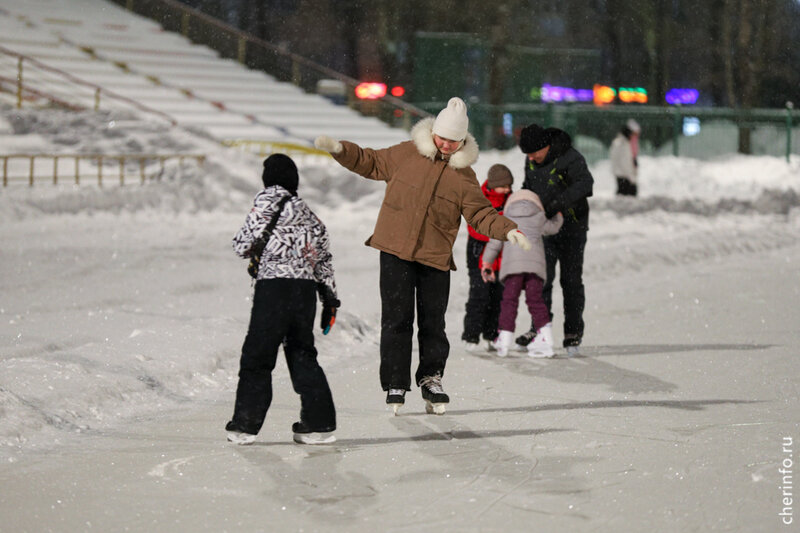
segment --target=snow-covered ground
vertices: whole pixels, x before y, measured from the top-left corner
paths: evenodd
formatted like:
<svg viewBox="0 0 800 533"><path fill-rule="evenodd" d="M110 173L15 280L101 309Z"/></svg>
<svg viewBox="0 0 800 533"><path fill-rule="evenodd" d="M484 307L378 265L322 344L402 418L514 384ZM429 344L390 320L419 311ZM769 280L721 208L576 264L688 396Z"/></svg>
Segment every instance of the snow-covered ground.
<svg viewBox="0 0 800 533"><path fill-rule="evenodd" d="M238 449L224 442L223 426L232 409L239 355L250 308L251 280L229 246L260 183L260 159L215 145L200 135L111 114L3 110L0 128L1 151L136 152L155 150L203 152L210 156L204 167L170 168L160 180L143 185L14 185L0 190L0 484L0 531L243 531L644 531L790 531L781 521L783 476L777 472L800 442L798 343L800 339L800 159L734 156L707 162L675 157L641 158L640 199L617 199L607 161L592 167L596 183L585 269L588 308L584 358L538 361L467 354L458 347L467 288L464 262L466 230L457 242L448 320L451 354L444 383L453 400L446 416L426 416L414 390L399 418L388 415L377 378L379 322L377 252L362 245L373 227L384 186L354 176L324 157L299 158L302 194L330 228L342 308L331 335L317 335L320 360L331 382L339 417L338 444L312 449L291 444L290 427L300 408L282 361L273 375L277 394L256 446ZM506 163L521 184L523 155L515 150L483 153L475 169L482 180L493 163ZM560 345L559 297L554 330ZM529 325L521 312L518 332Z"/></svg>

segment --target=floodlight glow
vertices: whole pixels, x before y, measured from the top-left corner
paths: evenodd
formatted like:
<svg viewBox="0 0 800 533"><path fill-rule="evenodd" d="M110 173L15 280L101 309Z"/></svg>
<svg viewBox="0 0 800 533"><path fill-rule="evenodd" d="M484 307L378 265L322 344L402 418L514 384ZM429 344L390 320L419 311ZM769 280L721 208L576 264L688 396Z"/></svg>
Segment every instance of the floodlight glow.
<svg viewBox="0 0 800 533"><path fill-rule="evenodd" d="M647 103L648 99L646 89L639 87L634 88L619 88L619 98L621 102L628 103Z"/></svg>
<svg viewBox="0 0 800 533"><path fill-rule="evenodd" d="M385 96L387 92L387 88L386 84L373 82L361 82L355 89L355 95L360 99L365 99L372 100L381 98Z"/></svg>
<svg viewBox="0 0 800 533"><path fill-rule="evenodd" d="M592 101L593 97L593 91L586 89L577 89L566 87L553 86L548 84L544 84L541 89L535 88L531 91L531 95L534 99L538 96L543 102L583 102Z"/></svg>
<svg viewBox="0 0 800 533"><path fill-rule="evenodd" d="M700 121L699 117L684 117L683 122L682 128L684 136L693 136L699 134L701 130Z"/></svg>
<svg viewBox="0 0 800 533"><path fill-rule="evenodd" d="M675 105L679 104L684 105L691 105L696 104L699 96L699 91L695 89L683 88L673 88L668 91L665 96L666 102L671 105Z"/></svg>
<svg viewBox="0 0 800 533"><path fill-rule="evenodd" d="M593 89L594 97L593 99L596 106L601 106L612 103L615 99L617 93L615 89L603 85L595 84Z"/></svg>
<svg viewBox="0 0 800 533"><path fill-rule="evenodd" d="M513 118L511 113L504 113L502 122L503 126L503 131L504 135L509 136L513 135Z"/></svg>

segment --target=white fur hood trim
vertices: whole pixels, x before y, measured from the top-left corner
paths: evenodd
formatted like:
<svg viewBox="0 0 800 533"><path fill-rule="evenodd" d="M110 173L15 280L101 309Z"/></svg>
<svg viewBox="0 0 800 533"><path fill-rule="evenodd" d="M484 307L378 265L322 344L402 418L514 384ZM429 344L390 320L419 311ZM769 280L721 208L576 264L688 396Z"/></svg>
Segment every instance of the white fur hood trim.
<svg viewBox="0 0 800 533"><path fill-rule="evenodd" d="M435 160L438 151L433 140L432 128L435 120L432 116L418 122L411 130L411 138L420 154L431 160ZM460 169L469 167L477 161L479 154L479 148L477 142L473 136L468 133L463 146L451 156L448 162L449 166L455 169Z"/></svg>

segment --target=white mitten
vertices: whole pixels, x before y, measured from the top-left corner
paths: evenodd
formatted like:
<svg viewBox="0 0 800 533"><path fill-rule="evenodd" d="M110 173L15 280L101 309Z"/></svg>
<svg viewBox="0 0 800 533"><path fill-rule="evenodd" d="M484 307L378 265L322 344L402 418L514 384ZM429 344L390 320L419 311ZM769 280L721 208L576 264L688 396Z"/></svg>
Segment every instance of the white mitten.
<svg viewBox="0 0 800 533"><path fill-rule="evenodd" d="M507 240L511 243L520 247L524 250L530 250L532 246L529 240L525 236L524 234L517 229L513 229L507 233Z"/></svg>
<svg viewBox="0 0 800 533"><path fill-rule="evenodd" d="M323 135L316 137L314 144L317 148L328 152L333 154L337 154L341 152L343 148L340 142L330 137Z"/></svg>

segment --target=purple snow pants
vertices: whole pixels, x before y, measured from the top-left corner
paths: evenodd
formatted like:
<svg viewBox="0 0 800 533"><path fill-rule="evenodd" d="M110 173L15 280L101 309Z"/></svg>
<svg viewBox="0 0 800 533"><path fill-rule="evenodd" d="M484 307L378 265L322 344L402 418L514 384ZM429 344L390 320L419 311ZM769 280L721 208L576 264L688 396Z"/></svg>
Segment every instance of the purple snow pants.
<svg viewBox="0 0 800 533"><path fill-rule="evenodd" d="M498 326L498 330L514 331L517 314L520 293L525 290L526 303L536 329L540 328L550 322L550 315L542 297L543 281L538 275L531 273L510 274L503 279L504 288Z"/></svg>

